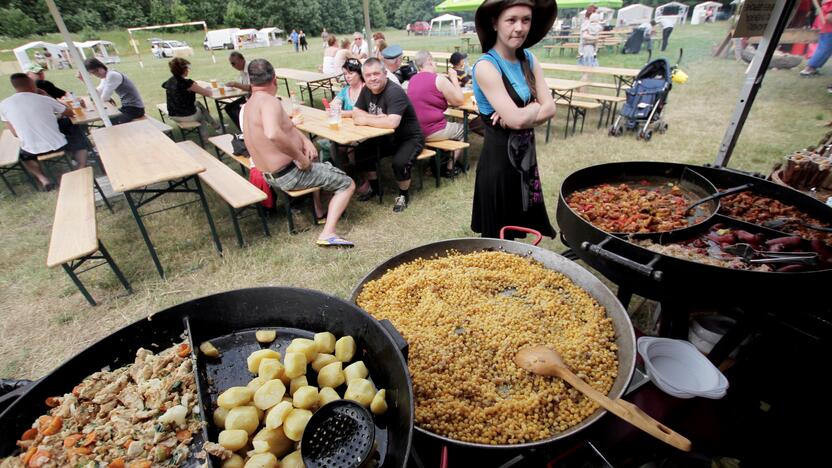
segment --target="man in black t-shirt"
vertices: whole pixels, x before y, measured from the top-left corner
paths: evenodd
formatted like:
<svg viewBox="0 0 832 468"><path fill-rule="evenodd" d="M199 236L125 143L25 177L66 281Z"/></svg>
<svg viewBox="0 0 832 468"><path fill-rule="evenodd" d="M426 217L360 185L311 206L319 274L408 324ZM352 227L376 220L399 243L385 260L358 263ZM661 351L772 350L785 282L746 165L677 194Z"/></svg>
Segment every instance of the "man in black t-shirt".
<svg viewBox="0 0 832 468"><path fill-rule="evenodd" d="M44 68L37 64L32 64L27 69L27 75L34 81L37 88L41 90L54 99L59 99L68 93L64 90L59 88L49 81L45 80Z"/></svg>
<svg viewBox="0 0 832 468"><path fill-rule="evenodd" d="M384 66L378 59L370 58L362 65L362 73L366 86L361 92L355 104L353 112L353 120L355 124L395 130L393 136L374 138L359 144L356 152L357 156L356 166L361 170L365 171L371 187L369 191L359 197L362 202L368 200L380 193L380 188L375 170L375 158L393 154L393 170L399 186L399 194L396 198L393 210L398 213L405 209L409 201L409 189L411 181L411 170L417 156L424 147L425 141L413 106L404 90L398 85L389 81L386 75Z"/></svg>

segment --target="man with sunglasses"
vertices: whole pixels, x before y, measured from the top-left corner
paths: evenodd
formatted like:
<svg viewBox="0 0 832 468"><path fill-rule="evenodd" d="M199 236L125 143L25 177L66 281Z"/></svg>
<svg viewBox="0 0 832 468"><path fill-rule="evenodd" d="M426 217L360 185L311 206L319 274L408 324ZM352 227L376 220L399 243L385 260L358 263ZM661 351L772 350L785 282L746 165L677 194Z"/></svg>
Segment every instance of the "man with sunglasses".
<svg viewBox="0 0 832 468"><path fill-rule="evenodd" d="M360 60L366 60L369 56L369 51L367 43L363 39L362 34L358 32L354 32L353 36L354 40L353 44L351 48L351 52Z"/></svg>

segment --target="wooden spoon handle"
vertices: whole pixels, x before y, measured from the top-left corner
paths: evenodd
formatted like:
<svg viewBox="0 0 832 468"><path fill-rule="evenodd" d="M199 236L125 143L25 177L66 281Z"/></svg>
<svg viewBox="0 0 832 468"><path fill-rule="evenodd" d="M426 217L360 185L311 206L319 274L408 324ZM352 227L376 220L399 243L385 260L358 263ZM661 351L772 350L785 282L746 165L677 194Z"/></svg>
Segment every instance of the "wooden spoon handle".
<svg viewBox="0 0 832 468"><path fill-rule="evenodd" d="M598 391L567 369L561 367L561 377L576 389L603 407L624 420L662 441L683 451L691 451L691 442L687 439L653 418L633 404L621 399L613 400Z"/></svg>

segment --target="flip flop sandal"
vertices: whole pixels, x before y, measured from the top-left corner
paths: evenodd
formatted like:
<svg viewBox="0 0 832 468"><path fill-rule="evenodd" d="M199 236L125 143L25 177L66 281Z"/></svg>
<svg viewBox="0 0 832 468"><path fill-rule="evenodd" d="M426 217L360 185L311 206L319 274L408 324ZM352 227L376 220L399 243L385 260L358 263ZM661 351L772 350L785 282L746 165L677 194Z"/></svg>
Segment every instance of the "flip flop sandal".
<svg viewBox="0 0 832 468"><path fill-rule="evenodd" d="M319 217L315 216L315 224L318 225L325 225L327 219L328 213L324 213L323 216Z"/></svg>
<svg viewBox="0 0 832 468"><path fill-rule="evenodd" d="M327 247L341 247L350 248L354 247L354 243L351 242L344 239L339 236L333 236L326 239L319 239L315 242L318 246Z"/></svg>

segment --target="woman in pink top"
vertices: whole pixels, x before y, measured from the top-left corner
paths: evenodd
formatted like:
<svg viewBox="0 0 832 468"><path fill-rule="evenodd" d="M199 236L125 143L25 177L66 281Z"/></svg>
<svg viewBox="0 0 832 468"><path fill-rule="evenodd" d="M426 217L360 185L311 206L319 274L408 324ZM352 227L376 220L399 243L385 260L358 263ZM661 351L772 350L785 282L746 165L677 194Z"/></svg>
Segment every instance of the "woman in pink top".
<svg viewBox="0 0 832 468"><path fill-rule="evenodd" d="M415 64L420 71L409 80L407 94L413 105L423 133L426 137L426 141L453 140L462 141L464 136L463 124L459 123L447 122L444 114L449 104L453 106L461 106L464 102L464 96L454 73L450 76L436 73L436 65L429 51L419 51L415 57ZM459 168L455 166L463 152L458 149L443 171L442 176L451 177L459 173Z"/></svg>

